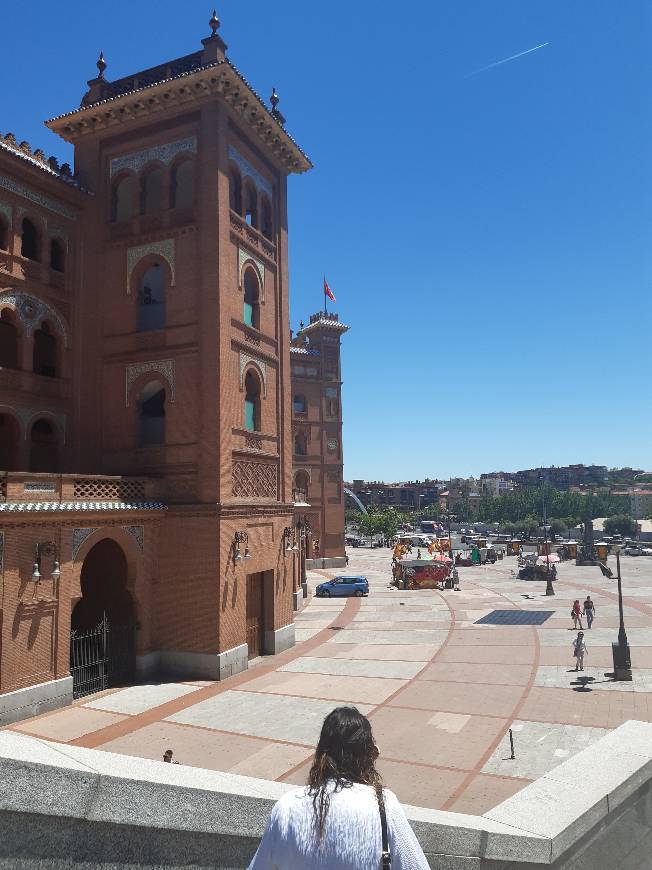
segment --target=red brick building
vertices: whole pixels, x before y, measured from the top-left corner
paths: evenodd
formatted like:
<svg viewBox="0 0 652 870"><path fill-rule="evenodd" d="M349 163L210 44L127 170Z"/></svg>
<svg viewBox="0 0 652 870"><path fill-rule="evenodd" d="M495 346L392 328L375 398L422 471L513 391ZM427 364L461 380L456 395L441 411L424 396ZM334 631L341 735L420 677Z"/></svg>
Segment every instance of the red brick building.
<svg viewBox="0 0 652 870"><path fill-rule="evenodd" d="M218 679L244 669L252 655L279 652L294 643L293 613L301 597L297 539L310 541L301 504L295 513L293 491L308 481L311 526L324 555L343 556L339 337L344 328L333 318L311 320L290 349L286 177L312 168L309 160L286 131L275 93L269 110L228 59L215 17L199 51L110 83L102 56L80 108L47 122L49 128L75 146L75 174L7 134L0 143L0 724L65 703L74 695L159 671ZM317 379L299 374L293 391L290 367L308 348L320 352ZM311 452L293 459L293 440L305 430ZM309 410L291 415L292 393L301 390Z"/></svg>
<svg viewBox="0 0 652 870"><path fill-rule="evenodd" d="M305 543L308 567L339 567L345 564L341 381L340 339L349 328L339 322L337 314L319 312L311 316L307 327L302 323L290 349L292 376L292 427L295 499L298 515L304 510L309 532Z"/></svg>

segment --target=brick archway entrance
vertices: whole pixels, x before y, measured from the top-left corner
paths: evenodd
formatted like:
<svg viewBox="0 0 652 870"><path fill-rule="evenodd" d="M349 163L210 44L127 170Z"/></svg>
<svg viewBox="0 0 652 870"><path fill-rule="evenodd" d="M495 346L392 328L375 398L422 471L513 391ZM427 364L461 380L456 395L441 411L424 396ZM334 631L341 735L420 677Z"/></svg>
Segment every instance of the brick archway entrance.
<svg viewBox="0 0 652 870"><path fill-rule="evenodd" d="M135 669L135 625L133 599L127 587L127 561L123 550L113 539L105 538L93 546L82 563L81 586L82 595L71 613L70 667L73 678L73 696L77 698L132 681Z"/></svg>

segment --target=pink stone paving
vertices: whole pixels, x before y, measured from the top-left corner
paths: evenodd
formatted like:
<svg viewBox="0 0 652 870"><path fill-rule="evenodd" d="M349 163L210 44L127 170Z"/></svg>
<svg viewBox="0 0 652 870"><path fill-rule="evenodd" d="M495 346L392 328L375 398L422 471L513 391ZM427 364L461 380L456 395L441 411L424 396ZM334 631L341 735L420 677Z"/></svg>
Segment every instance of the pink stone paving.
<svg viewBox="0 0 652 870"><path fill-rule="evenodd" d="M623 558L626 617L636 680L631 684L614 684L608 676L612 663L610 644L617 636L618 614L614 582L603 578L597 569L560 564L555 598L545 598L543 585L517 580L514 558L490 566L461 569L461 592L399 591L388 588L390 551L352 550L349 570L367 574L371 589L369 599L313 600L296 617L298 646L244 673L220 683L201 680L109 692L80 700L70 707L15 724L10 728L52 740L159 760L168 748L181 764L300 784L305 782L320 724L326 712L339 704L358 704L370 717L380 752L379 765L386 783L405 803L481 815L551 768L628 719L652 720L652 560ZM586 632L589 651L585 686L572 670L570 607L575 598L582 600L589 591L598 608L593 630ZM477 620L494 610L553 610L553 615L540 626L477 625ZM516 760L510 758L508 728L514 728ZM313 584L336 572L318 572L311 579Z"/></svg>

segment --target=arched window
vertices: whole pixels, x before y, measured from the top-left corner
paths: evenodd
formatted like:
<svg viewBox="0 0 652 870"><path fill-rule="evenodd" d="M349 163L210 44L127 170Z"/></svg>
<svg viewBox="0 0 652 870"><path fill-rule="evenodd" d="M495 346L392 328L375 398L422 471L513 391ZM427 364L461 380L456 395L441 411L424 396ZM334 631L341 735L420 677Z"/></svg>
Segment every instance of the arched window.
<svg viewBox="0 0 652 870"><path fill-rule="evenodd" d="M300 471L296 473L295 482L294 501L299 501L306 502L308 493L309 479L307 472L303 471Z"/></svg>
<svg viewBox="0 0 652 870"><path fill-rule="evenodd" d="M305 456L307 453L307 439L304 433L296 433L294 437L294 454L298 456Z"/></svg>
<svg viewBox="0 0 652 870"><path fill-rule="evenodd" d="M57 238L51 240L50 253L50 265L53 270L63 273L65 270L65 245Z"/></svg>
<svg viewBox="0 0 652 870"><path fill-rule="evenodd" d="M142 180L141 195L141 210L142 214L147 215L155 214L160 212L162 208L163 180L163 174L162 170L157 168L151 170L144 175Z"/></svg>
<svg viewBox="0 0 652 870"><path fill-rule="evenodd" d="M246 181L244 194L245 196L245 219L247 223L257 229L259 225L258 216L258 201L256 188L254 186L250 181Z"/></svg>
<svg viewBox="0 0 652 870"><path fill-rule="evenodd" d="M302 414L306 413L307 407L305 396L299 394L295 394L293 400L293 412Z"/></svg>
<svg viewBox="0 0 652 870"><path fill-rule="evenodd" d="M236 167L232 166L229 172L229 192L230 208L235 212L240 215L242 214L242 183L241 176Z"/></svg>
<svg viewBox="0 0 652 870"><path fill-rule="evenodd" d="M40 329L36 330L34 334L33 361L33 372L48 377L55 377L57 373L56 368L56 361L57 351L56 340L51 331L47 323L43 323Z"/></svg>
<svg viewBox="0 0 652 870"><path fill-rule="evenodd" d="M0 250L8 251L9 247L9 224L7 219L4 215L0 214Z"/></svg>
<svg viewBox="0 0 652 870"><path fill-rule="evenodd" d="M16 420L12 417L6 414L0 414L0 471L11 471L18 470L19 460L19 428Z"/></svg>
<svg viewBox="0 0 652 870"><path fill-rule="evenodd" d="M157 263L146 270L138 286L138 300L137 331L150 331L165 328L165 317L166 285L167 281L165 268Z"/></svg>
<svg viewBox="0 0 652 870"><path fill-rule="evenodd" d="M244 277L244 298L243 319L245 324L254 328L260 329L260 292L259 281L255 271L251 266L245 270Z"/></svg>
<svg viewBox="0 0 652 870"><path fill-rule="evenodd" d="M57 472L59 468L59 462L57 436L53 426L47 419L39 419L33 425L31 429L29 470L33 472Z"/></svg>
<svg viewBox="0 0 652 870"><path fill-rule="evenodd" d="M172 207L179 208L189 208L193 206L195 197L194 186L195 165L193 160L187 159L175 165L172 174L171 203Z"/></svg>
<svg viewBox="0 0 652 870"><path fill-rule="evenodd" d="M134 201L135 179L131 174L120 179L114 186L112 196L112 220L116 222L128 221L132 219L134 212Z"/></svg>
<svg viewBox="0 0 652 870"><path fill-rule="evenodd" d="M14 322L13 316L6 308L0 316L0 367L14 369L18 369L18 332Z"/></svg>
<svg viewBox="0 0 652 870"><path fill-rule="evenodd" d="M250 369L245 376L245 429L249 431L261 431L261 415L260 400L261 390L260 381L256 373Z"/></svg>
<svg viewBox="0 0 652 870"><path fill-rule="evenodd" d="M28 259L37 261L40 260L39 251L39 235L35 224L28 218L24 218L22 224L21 251L21 255Z"/></svg>
<svg viewBox="0 0 652 870"><path fill-rule="evenodd" d="M272 241L273 235L273 230L272 211L271 204L267 196L263 195L261 201L261 229L264 236Z"/></svg>
<svg viewBox="0 0 652 870"><path fill-rule="evenodd" d="M166 396L164 387L157 381L150 381L144 386L138 401L138 446L143 447L165 443L165 404Z"/></svg>

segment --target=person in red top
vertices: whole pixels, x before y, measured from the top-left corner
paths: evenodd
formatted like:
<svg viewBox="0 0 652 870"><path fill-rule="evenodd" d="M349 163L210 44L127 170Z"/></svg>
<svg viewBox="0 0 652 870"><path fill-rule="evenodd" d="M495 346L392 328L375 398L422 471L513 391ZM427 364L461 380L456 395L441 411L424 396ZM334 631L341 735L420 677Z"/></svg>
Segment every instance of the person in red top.
<svg viewBox="0 0 652 870"><path fill-rule="evenodd" d="M582 610L579 599L575 599L571 612L571 616L574 624L574 628L577 629L577 628L582 629Z"/></svg>

